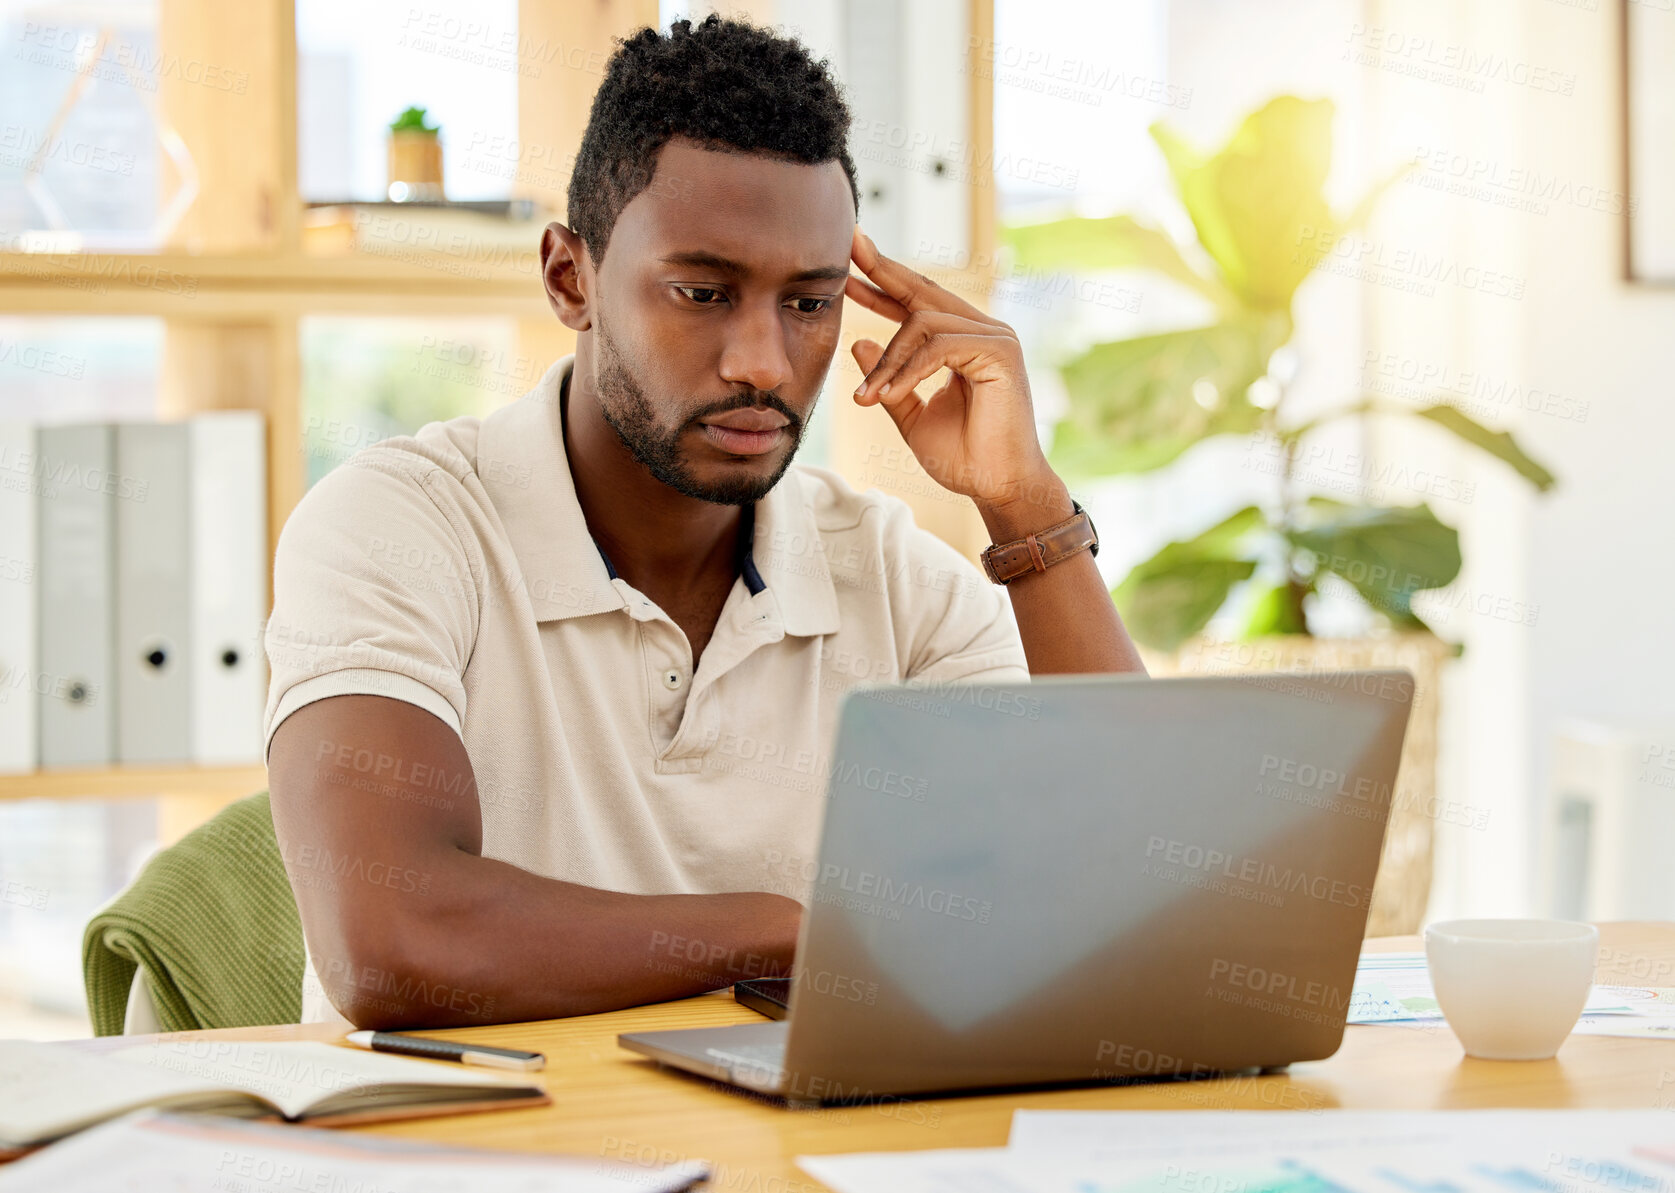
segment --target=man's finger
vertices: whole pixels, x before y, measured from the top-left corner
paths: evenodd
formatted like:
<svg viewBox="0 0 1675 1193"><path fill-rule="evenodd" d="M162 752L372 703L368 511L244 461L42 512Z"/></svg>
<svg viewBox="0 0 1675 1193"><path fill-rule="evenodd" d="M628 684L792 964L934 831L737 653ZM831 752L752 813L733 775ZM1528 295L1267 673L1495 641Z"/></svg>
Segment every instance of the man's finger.
<svg viewBox="0 0 1675 1193"><path fill-rule="evenodd" d="M915 387L945 367L969 380L968 372L973 366L1004 357L1011 349L1010 341L1005 337L984 334L943 332L932 336L923 341L896 372L888 387L888 393L881 392L880 400L888 404L900 394L915 394Z"/></svg>
<svg viewBox="0 0 1675 1193"><path fill-rule="evenodd" d="M926 404L924 399L915 392L906 389L892 392L890 399L882 400L875 398L865 403L861 402L858 393L856 399L858 404L882 404L904 435L919 410ZM858 339L851 344L851 353L865 372L876 366L886 349L871 339Z"/></svg>
<svg viewBox="0 0 1675 1193"><path fill-rule="evenodd" d="M898 323L905 321L909 314L906 307L860 277L849 275L845 289L847 296L867 309Z"/></svg>
<svg viewBox="0 0 1675 1193"><path fill-rule="evenodd" d="M865 403L895 394L895 373L920 347L931 336L948 333L997 334L992 326L949 313L922 311L910 316L890 340L881 357L868 372L857 389L855 395Z"/></svg>
<svg viewBox="0 0 1675 1193"><path fill-rule="evenodd" d="M857 228L852 247L852 258L865 275L887 296L894 299L909 311L930 310L947 312L985 323L998 322L928 278L880 253L871 239Z"/></svg>
<svg viewBox="0 0 1675 1193"><path fill-rule="evenodd" d="M883 346L870 339L862 338L854 341L851 346L851 352L864 374L868 373L874 368L884 352Z"/></svg>
<svg viewBox="0 0 1675 1193"><path fill-rule="evenodd" d="M854 396L858 405L880 404L880 399L876 397L862 398L862 392L866 387L866 378L878 365L885 353L885 347L870 339L858 339L851 345L851 352L862 371L863 379ZM906 391L898 393L891 395L897 399L895 406L886 401L885 405L893 410L900 402Z"/></svg>
<svg viewBox="0 0 1675 1193"><path fill-rule="evenodd" d="M887 398L875 397L864 403L857 397L857 404L883 406L897 426L905 436L920 412L927 404L925 399L913 389L907 388L894 389Z"/></svg>

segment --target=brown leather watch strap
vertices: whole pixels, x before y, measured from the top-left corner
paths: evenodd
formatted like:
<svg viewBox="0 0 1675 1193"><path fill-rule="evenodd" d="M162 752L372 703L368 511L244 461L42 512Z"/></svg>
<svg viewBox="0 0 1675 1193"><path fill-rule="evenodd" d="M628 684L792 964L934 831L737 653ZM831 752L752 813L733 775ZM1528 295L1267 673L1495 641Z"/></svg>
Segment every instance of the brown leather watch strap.
<svg viewBox="0 0 1675 1193"><path fill-rule="evenodd" d="M1079 503L1072 501L1074 512L1071 517L1045 530L1008 543L992 545L982 553L981 560L986 574L993 583L1006 584L1023 575L1042 571L1084 550L1097 554L1098 536L1089 516Z"/></svg>

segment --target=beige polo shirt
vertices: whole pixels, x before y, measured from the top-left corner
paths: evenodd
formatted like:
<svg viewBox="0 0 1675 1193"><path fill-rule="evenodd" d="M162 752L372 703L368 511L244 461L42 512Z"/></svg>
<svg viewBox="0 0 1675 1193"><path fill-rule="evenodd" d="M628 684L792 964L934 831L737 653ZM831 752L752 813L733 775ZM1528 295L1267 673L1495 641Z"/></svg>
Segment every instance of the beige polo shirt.
<svg viewBox="0 0 1675 1193"><path fill-rule="evenodd" d="M859 493L827 470L794 465L755 509L752 544L695 671L685 634L658 606L614 573L589 532L572 484L561 428L560 389L572 357L556 363L528 395L485 418L458 418L365 449L313 486L287 522L276 551L274 611L264 636L272 675L266 718L267 740L290 713L318 699L347 694L381 695L423 707L463 739L477 783L484 854L552 878L628 893L778 892L806 901L813 878L830 751L841 697L855 684L902 681L930 684L1021 681L1029 675L1015 624L1001 591L952 548L916 526L903 502L874 492ZM385 798L392 817L419 800L460 798L462 776L418 772L349 743L336 744L359 782L344 798ZM317 858L287 858L293 880L349 885L374 878ZM305 986L304 1021L332 1017L311 967ZM325 974L334 992L356 975Z"/></svg>

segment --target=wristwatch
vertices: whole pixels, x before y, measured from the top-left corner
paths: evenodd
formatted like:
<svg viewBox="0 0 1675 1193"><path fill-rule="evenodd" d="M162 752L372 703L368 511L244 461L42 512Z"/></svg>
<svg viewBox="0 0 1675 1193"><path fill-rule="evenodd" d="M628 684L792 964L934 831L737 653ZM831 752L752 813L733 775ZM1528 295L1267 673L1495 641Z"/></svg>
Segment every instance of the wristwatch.
<svg viewBox="0 0 1675 1193"><path fill-rule="evenodd" d="M1084 550L1097 556L1098 536L1090 517L1080 504L1073 499L1073 516L1045 530L1008 543L991 545L980 556L985 573L993 583L1007 584L1021 576L1042 571Z"/></svg>

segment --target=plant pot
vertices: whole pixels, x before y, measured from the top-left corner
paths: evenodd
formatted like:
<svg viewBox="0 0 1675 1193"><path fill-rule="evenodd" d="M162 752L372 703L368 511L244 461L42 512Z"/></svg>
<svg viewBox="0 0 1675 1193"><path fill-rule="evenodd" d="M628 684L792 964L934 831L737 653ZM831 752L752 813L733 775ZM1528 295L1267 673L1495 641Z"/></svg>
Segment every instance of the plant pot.
<svg viewBox="0 0 1675 1193"><path fill-rule="evenodd" d="M389 197L395 201L440 201L444 198L442 154L439 136L436 132L409 130L389 133L388 155Z"/></svg>
<svg viewBox="0 0 1675 1193"><path fill-rule="evenodd" d="M1152 675L1234 674L1402 668L1414 675L1415 691L1367 926L1367 936L1402 935L1418 932L1428 901L1431 887L1436 790L1439 685L1443 660L1451 655L1451 647L1428 634L1395 634L1359 639L1328 639L1297 635L1238 641L1194 639L1172 654L1141 652Z"/></svg>

